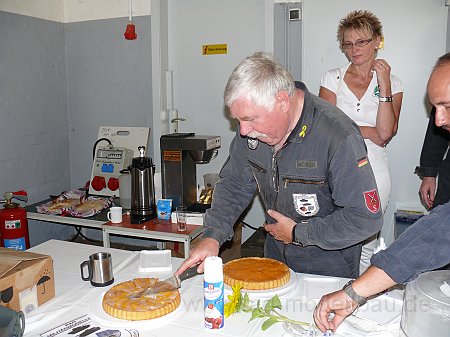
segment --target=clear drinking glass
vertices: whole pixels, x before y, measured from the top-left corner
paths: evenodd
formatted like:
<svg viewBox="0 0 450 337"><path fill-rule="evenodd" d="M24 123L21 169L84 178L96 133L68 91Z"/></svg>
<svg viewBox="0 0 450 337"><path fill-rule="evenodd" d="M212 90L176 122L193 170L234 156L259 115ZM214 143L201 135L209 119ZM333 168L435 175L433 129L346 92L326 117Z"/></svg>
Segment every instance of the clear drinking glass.
<svg viewBox="0 0 450 337"><path fill-rule="evenodd" d="M177 230L180 231L186 231L186 225L187 211L187 207L185 206L177 206L176 208L177 226Z"/></svg>

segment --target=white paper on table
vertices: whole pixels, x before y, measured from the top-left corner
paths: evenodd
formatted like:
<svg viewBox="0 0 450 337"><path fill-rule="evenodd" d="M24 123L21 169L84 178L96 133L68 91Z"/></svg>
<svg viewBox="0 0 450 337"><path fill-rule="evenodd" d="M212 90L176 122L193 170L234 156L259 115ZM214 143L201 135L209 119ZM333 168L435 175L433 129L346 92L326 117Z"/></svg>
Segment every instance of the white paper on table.
<svg viewBox="0 0 450 337"><path fill-rule="evenodd" d="M100 337L137 337L140 335L138 330L132 328L104 327L96 323L90 316L86 314L52 328L40 334L40 337L73 337L74 335L82 337L83 336L87 336L95 333L95 336Z"/></svg>

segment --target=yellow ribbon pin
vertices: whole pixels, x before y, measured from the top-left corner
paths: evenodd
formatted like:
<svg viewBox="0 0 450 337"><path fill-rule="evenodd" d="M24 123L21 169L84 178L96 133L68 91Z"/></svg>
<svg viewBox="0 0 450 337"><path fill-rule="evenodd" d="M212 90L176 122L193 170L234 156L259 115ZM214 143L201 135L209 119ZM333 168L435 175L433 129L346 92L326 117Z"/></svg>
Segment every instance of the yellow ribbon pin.
<svg viewBox="0 0 450 337"><path fill-rule="evenodd" d="M308 126L304 125L302 126L302 130L299 135L301 137L305 137L306 133L307 127Z"/></svg>

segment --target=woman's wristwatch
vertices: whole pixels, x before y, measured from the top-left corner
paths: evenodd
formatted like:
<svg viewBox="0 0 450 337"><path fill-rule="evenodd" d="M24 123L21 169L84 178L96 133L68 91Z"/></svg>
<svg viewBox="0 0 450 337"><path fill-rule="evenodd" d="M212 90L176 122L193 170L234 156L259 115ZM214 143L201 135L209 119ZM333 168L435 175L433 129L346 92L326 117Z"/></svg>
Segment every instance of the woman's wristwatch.
<svg viewBox="0 0 450 337"><path fill-rule="evenodd" d="M343 290L349 298L356 302L358 306L362 306L363 305L367 302L367 298L363 297L356 293L352 287L354 280L350 280L349 282L344 285Z"/></svg>
<svg viewBox="0 0 450 337"><path fill-rule="evenodd" d="M393 96L391 95L392 96L388 96L382 97L384 96L379 96L379 101L382 102L393 102Z"/></svg>

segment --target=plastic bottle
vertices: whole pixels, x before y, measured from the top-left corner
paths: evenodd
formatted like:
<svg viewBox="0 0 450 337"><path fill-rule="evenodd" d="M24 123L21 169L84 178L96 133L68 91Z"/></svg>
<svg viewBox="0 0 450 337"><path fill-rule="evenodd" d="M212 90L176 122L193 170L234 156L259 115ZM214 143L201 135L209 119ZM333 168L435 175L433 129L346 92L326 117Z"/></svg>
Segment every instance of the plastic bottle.
<svg viewBox="0 0 450 337"><path fill-rule="evenodd" d="M204 324L206 328L213 329L218 329L223 327L224 323L224 294L223 271L223 266L222 259L216 256L212 256L205 259L204 276Z"/></svg>

